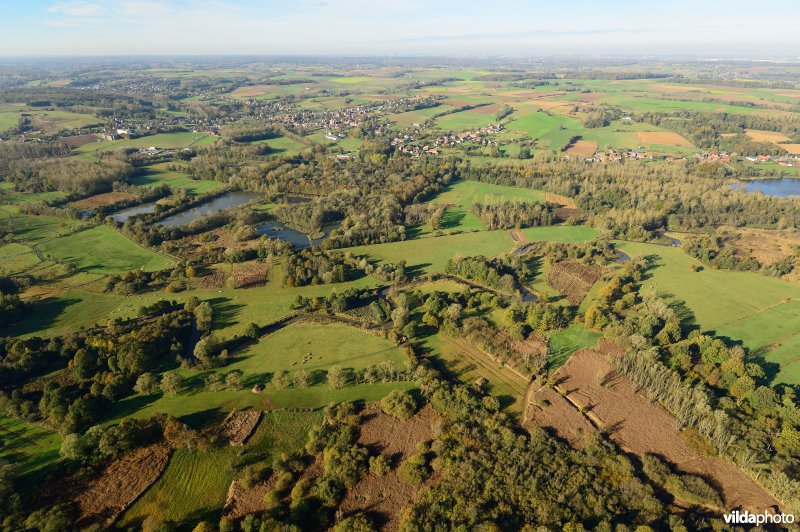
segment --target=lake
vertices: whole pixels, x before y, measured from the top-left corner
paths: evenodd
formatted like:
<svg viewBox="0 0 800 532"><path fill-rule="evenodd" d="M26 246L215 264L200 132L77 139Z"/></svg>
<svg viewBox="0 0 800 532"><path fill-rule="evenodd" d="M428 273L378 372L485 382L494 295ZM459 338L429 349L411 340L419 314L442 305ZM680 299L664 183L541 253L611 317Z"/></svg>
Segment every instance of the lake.
<svg viewBox="0 0 800 532"><path fill-rule="evenodd" d="M175 227L187 224L201 217L206 216L233 207L245 204L251 201L262 198L261 194L249 192L233 191L181 212L168 217L158 223L166 227Z"/></svg>
<svg viewBox="0 0 800 532"><path fill-rule="evenodd" d="M115 221L124 223L134 216L141 214L148 214L154 212L156 204L157 203L153 202L151 203L147 203L124 209L110 215Z"/></svg>
<svg viewBox="0 0 800 532"><path fill-rule="evenodd" d="M316 239L312 239L306 234L291 228L279 221L270 221L256 227L258 233L269 237L283 240L292 244L298 249L305 249L314 246L319 246L329 237L332 230L338 228L340 224L333 224L323 227L324 236Z"/></svg>
<svg viewBox="0 0 800 532"><path fill-rule="evenodd" d="M796 178L782 178L780 179L766 179L747 181L743 188L748 192L755 192L759 191L767 195L782 197L795 196L800 196L800 179Z"/></svg>

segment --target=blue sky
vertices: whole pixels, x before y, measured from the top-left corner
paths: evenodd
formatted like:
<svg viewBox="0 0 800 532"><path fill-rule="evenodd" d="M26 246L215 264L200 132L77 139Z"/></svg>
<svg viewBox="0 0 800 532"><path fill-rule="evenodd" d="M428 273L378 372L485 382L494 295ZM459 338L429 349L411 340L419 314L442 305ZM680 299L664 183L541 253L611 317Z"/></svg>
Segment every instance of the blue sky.
<svg viewBox="0 0 800 532"><path fill-rule="evenodd" d="M736 0L653 1L603 0L481 0L141 0L0 0L0 55L219 54L326 54L517 55L530 56L560 54L612 55L631 54L763 57L800 57L800 12L794 2L773 0L757 2Z"/></svg>

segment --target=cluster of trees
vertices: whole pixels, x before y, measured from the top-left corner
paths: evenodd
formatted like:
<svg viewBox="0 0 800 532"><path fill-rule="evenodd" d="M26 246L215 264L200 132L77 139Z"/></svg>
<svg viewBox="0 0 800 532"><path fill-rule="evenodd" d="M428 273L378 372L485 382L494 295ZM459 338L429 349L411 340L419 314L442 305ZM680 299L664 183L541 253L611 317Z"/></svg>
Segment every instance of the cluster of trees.
<svg viewBox="0 0 800 532"><path fill-rule="evenodd" d="M738 251L730 244L737 237L719 229L715 234L697 236L685 239L681 248L691 256L714 268L741 271L756 271L772 277L779 277L789 274L794 270L798 255L788 255L769 264L762 264L754 257Z"/></svg>
<svg viewBox="0 0 800 532"><path fill-rule="evenodd" d="M32 421L41 421L57 430L72 432L85 429L101 417L111 404L129 394L139 376L154 369L164 361L174 360L181 353L190 333L190 319L186 312L179 310L77 333L45 339L36 337L28 339L8 338L0 339L0 409L8 415ZM45 374L58 371L62 375L62 379L50 379L42 386L25 387L25 384Z"/></svg>
<svg viewBox="0 0 800 532"><path fill-rule="evenodd" d="M152 290L166 285L167 292L177 292L179 286L183 286L187 277L191 277L194 273L194 268L190 266L185 268L177 267L165 270L150 272L142 270L132 270L119 275L113 275L107 279L104 292L124 295L130 295Z"/></svg>
<svg viewBox="0 0 800 532"><path fill-rule="evenodd" d="M476 203L470 209L490 230L499 229L521 228L553 225L555 217L553 205L546 203L530 203L505 201L501 203L486 204Z"/></svg>
<svg viewBox="0 0 800 532"><path fill-rule="evenodd" d="M321 252L310 249L307 249L285 254L283 258L284 275L282 280L286 286L291 287L322 284L341 283L347 279L349 267L341 256Z"/></svg>
<svg viewBox="0 0 800 532"><path fill-rule="evenodd" d="M488 259L483 256L476 256L474 257L457 257L449 260L444 271L448 274L474 281L480 284L508 293L513 292L516 288L516 281L513 275L509 271L506 264L500 259Z"/></svg>
<svg viewBox="0 0 800 532"><path fill-rule="evenodd" d="M15 184L16 189L28 192L61 191L75 197L82 197L110 191L114 183L127 181L134 173L133 166L125 160L124 155L110 154L95 162L63 158L23 159L16 162L5 176L6 180Z"/></svg>
<svg viewBox="0 0 800 532"><path fill-rule="evenodd" d="M270 139L278 137L282 134L281 130L274 126L262 123L250 122L239 122L223 127L220 131L220 136L226 140L243 143Z"/></svg>
<svg viewBox="0 0 800 532"><path fill-rule="evenodd" d="M521 265L531 262L537 262L543 259L552 264L568 260L578 260L588 265L605 265L616 260L618 256L612 242L605 238L598 238L588 242L575 244L560 242L534 242L527 245L525 253L521 261Z"/></svg>
<svg viewBox="0 0 800 532"><path fill-rule="evenodd" d="M23 315L27 309L27 304L22 301L19 295L22 285L16 280L10 277L0 277L0 322L7 324L13 323Z"/></svg>
<svg viewBox="0 0 800 532"><path fill-rule="evenodd" d="M464 386L450 384L427 374L418 381L433 408L448 420L430 448L435 458L430 463L439 480L425 488L405 514L403 529L412 530L497 528L518 530L540 527L568 530L633 528L640 527L710 530L709 522L688 512L682 517L671 515L650 486L637 475L634 464L598 434L585 448L578 450L536 428L527 433L518 432L506 414L500 411L497 400L488 396L481 396Z"/></svg>
<svg viewBox="0 0 800 532"><path fill-rule="evenodd" d="M505 320L511 335L515 337L526 337L532 331L541 333L566 328L572 323L576 315L574 307L553 304L545 302L537 302L535 303L512 303L505 311Z"/></svg>

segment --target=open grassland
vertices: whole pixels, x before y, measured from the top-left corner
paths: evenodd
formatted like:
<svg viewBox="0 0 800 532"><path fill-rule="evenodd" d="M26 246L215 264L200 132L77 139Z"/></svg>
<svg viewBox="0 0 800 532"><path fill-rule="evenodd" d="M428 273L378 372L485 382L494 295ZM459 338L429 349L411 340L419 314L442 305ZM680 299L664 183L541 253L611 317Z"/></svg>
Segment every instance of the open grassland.
<svg viewBox="0 0 800 532"><path fill-rule="evenodd" d="M127 148L142 149L146 149L152 147L159 149L178 149L192 146L195 147L213 143L217 137L203 133L187 132L175 132L173 133L163 133L131 139L124 139L112 141L105 140L83 145L75 150L78 153L86 153Z"/></svg>
<svg viewBox="0 0 800 532"><path fill-rule="evenodd" d="M158 186L165 184L172 188L185 190L191 194L201 194L213 191L217 189L221 186L220 182L204 180L196 180L191 178L186 174L178 171L168 170L168 163L160 163L148 166L145 173L134 177L130 180L130 184L138 186Z"/></svg>
<svg viewBox="0 0 800 532"><path fill-rule="evenodd" d="M549 242L556 242L575 243L588 242L599 235L598 231L588 226L578 225L572 226L561 225L557 226L531 227L520 230L528 242L542 241Z"/></svg>
<svg viewBox="0 0 800 532"><path fill-rule="evenodd" d="M59 459L59 451L61 443L61 438L58 434L39 425L0 415L0 459L14 463L17 467L16 476L23 477L36 473Z"/></svg>
<svg viewBox="0 0 800 532"><path fill-rule="evenodd" d="M445 104L444 104L433 107L389 115L387 118L396 124L401 127L408 127L414 124L422 124L436 115L445 112L452 111L455 107Z"/></svg>
<svg viewBox="0 0 800 532"><path fill-rule="evenodd" d="M245 380L252 378L261 382L270 378L277 370L287 370L291 374L300 370L304 370L312 374L312 380L324 380L324 376L317 379L315 373L326 371L330 366L339 365L346 368L361 369L385 361L393 362L402 366L403 357L399 349L386 340L353 327L342 325L320 325L299 323L290 325L264 337L256 344L235 356L235 361L224 368L225 371L238 370L243 372Z"/></svg>
<svg viewBox="0 0 800 532"><path fill-rule="evenodd" d="M656 245L624 242L618 247L628 255L649 257L653 266L644 284L645 290L653 290L677 306L686 323L694 323L703 330L714 331L735 341L740 341L770 362L780 364L777 381L800 383L798 372L791 354L800 326L800 285L750 272L715 270L705 267L701 271L693 272L691 266L702 267L701 263L676 248Z"/></svg>
<svg viewBox="0 0 800 532"><path fill-rule="evenodd" d="M60 200L66 197L65 193L58 191L52 191L35 193L21 192L15 192L13 183L4 182L0 182L0 202L9 204L36 203L40 203L48 201L55 201Z"/></svg>
<svg viewBox="0 0 800 532"><path fill-rule="evenodd" d="M19 273L41 262L39 258L30 247L16 243L8 243L10 244L0 245L0 275Z"/></svg>
<svg viewBox="0 0 800 532"><path fill-rule="evenodd" d="M291 157L296 156L303 150L307 148L306 145L291 138L283 136L278 137L252 143L257 144L264 143L268 145L270 149L270 154L278 156L282 156Z"/></svg>
<svg viewBox="0 0 800 532"><path fill-rule="evenodd" d="M235 454L234 448L190 449L183 448L174 451L166 470L147 492L125 513L121 522L122 526L141 526L142 521L149 515L160 521L169 520L176 522L207 520L216 522L226 497L228 487L233 478L233 471L230 466Z"/></svg>
<svg viewBox="0 0 800 532"><path fill-rule="evenodd" d="M80 221L46 216L36 216L19 213L17 207L0 205L0 229L7 233L12 233L17 241L29 244L34 244L46 239L52 239L70 233L84 224Z"/></svg>
<svg viewBox="0 0 800 532"><path fill-rule="evenodd" d="M168 294L159 291L129 296L101 293L102 286L97 283L58 292L57 297L38 303L36 312L26 318L25 322L7 333L15 336L36 334L45 335L59 334L82 326L88 327L97 323L106 323L117 318L125 319L135 316L141 306L149 305L161 299L175 300L182 303L194 296L210 302L214 310L214 329L220 334L226 336L243 333L247 325L252 322L263 324L271 322L292 313L292 305L298 295L305 297L327 296L335 291L343 291L350 287L360 288L378 286L379 282L369 276L346 283L289 288L283 287L276 275L265 287L243 289L221 288L198 288L175 294Z"/></svg>
<svg viewBox="0 0 800 532"><path fill-rule="evenodd" d="M556 331L550 334L548 340L550 355L548 362L548 371L553 372L563 365L569 358L574 353L581 349L594 347L603 334L586 329L582 324L576 324L562 330Z"/></svg>
<svg viewBox="0 0 800 532"><path fill-rule="evenodd" d="M166 268L173 264L172 260L147 250L125 237L117 231L107 226L97 226L41 243L39 247L43 255L73 264L81 270L98 273L115 274L141 269L148 271L154 271Z"/></svg>
<svg viewBox="0 0 800 532"><path fill-rule="evenodd" d="M494 204L506 201L511 201L531 203L536 202L541 203L545 202L545 193L538 190L497 185L473 181L459 181L449 185L446 189L434 198L433 203L451 204L463 207L469 207L477 203L488 204Z"/></svg>
<svg viewBox="0 0 800 532"><path fill-rule="evenodd" d="M409 240L405 241L348 248L355 256L365 256L371 261L396 263L402 260L406 261L408 270L415 275L440 272L444 270L448 260L456 256L471 256L477 254L482 254L488 256L494 256L513 248L513 241L507 231L481 231L483 232L467 233Z"/></svg>

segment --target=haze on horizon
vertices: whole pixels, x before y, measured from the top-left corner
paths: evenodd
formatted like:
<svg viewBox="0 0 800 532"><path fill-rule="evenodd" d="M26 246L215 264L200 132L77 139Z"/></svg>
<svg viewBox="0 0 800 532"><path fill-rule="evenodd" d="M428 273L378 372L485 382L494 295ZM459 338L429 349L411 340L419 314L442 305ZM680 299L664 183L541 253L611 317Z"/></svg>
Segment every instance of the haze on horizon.
<svg viewBox="0 0 800 532"><path fill-rule="evenodd" d="M418 55L685 55L709 57L800 58L799 16L794 4L786 0L766 0L757 4L740 0L674 1L655 3L613 0L600 3L587 0L568 0L563 2L511 0L497 2L398 0L189 0L34 0L5 3L0 21L0 56L68 55L293 54Z"/></svg>

